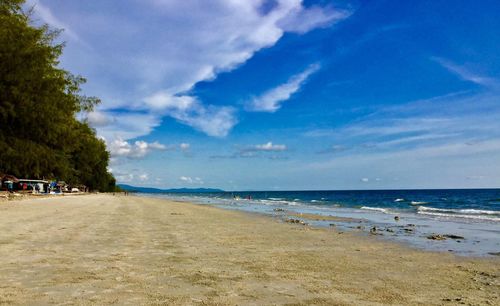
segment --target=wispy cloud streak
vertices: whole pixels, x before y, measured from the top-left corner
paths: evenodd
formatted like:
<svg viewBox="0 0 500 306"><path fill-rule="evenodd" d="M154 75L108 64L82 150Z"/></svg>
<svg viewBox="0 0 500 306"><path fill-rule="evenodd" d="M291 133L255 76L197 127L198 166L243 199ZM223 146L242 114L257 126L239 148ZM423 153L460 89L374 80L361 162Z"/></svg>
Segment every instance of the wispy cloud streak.
<svg viewBox="0 0 500 306"><path fill-rule="evenodd" d="M496 79L479 75L479 74L474 73L463 66L458 65L446 59L436 57L431 58L438 63L443 67L449 71L460 77L461 79L472 82L479 85L492 87L496 87L500 84Z"/></svg>
<svg viewBox="0 0 500 306"><path fill-rule="evenodd" d="M247 105L247 110L257 112L275 112L281 108L283 102L287 100L300 89L309 77L320 69L320 65L317 63L310 65L310 66L302 72L291 77L287 82L267 91L261 95L251 100Z"/></svg>

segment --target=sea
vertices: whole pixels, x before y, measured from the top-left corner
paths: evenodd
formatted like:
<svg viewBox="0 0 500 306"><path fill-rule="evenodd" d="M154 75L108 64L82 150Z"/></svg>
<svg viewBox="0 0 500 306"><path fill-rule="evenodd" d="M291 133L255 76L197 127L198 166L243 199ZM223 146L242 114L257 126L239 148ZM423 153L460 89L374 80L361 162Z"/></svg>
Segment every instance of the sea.
<svg viewBox="0 0 500 306"><path fill-rule="evenodd" d="M465 256L500 256L500 189L447 189L443 190L366 190L344 191L246 191L235 192L138 194L143 196L164 198L223 208L267 215L284 222L294 219L301 221L309 226L335 228L336 233L349 231L361 235L373 236L374 239L385 239L406 244L412 247L441 252L450 252Z"/></svg>

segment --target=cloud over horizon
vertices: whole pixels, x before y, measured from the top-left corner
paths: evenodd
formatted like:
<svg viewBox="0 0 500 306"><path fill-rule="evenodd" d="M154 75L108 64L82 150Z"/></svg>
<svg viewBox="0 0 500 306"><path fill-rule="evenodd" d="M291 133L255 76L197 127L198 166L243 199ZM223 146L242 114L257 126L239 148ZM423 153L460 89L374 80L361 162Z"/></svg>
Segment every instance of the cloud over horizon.
<svg viewBox="0 0 500 306"><path fill-rule="evenodd" d="M82 4L79 12L83 24L75 24L72 19L62 21L57 12L51 11L44 1L35 1L35 12L37 16L54 27L65 27L70 40L85 40L94 45L108 46L97 51L78 50L87 58L88 66L80 66L77 58L66 58L65 62L83 69L90 81L88 87L104 101L98 110L105 115L119 109L142 115L140 120L150 127L137 134L131 134L115 121L107 121L106 135L126 139L147 135L165 117L170 117L209 136L225 137L238 122L237 114L233 105L221 105L214 101L203 101L189 93L199 82L214 80L219 73L233 70L247 61L259 50L273 46L287 32L303 34L314 29L327 27L348 17L350 11L318 6L305 7L301 0L277 0L272 7L265 1L236 1L220 0L202 4L198 1L165 1L151 0L142 2L131 16L109 11L109 4L102 3L103 11L90 10ZM316 68L309 67L306 72L291 79L289 84L274 92L276 101L266 107L277 108L277 104L295 92L301 84ZM134 84L124 92L117 89L116 83L127 82ZM86 22L93 22L100 27L99 34L91 31L94 27L85 27ZM116 32L116 28L133 30L134 36ZM90 120L98 130L103 129L98 120ZM108 76L97 75L99 69L106 69ZM190 12L181 19L177 18L179 12ZM129 6L134 7L140 4L129 2ZM269 7L264 11L263 6Z"/></svg>
<svg viewBox="0 0 500 306"><path fill-rule="evenodd" d="M150 143L143 141L136 141L132 144L122 139L118 138L108 143L108 147L110 154L112 158L119 157L125 157L131 159L137 159L144 158L148 154L154 151L164 151L168 149L165 145L155 142Z"/></svg>
<svg viewBox="0 0 500 306"><path fill-rule="evenodd" d="M117 178L160 187L180 187L199 178L212 187L246 189L276 188L325 189L424 187L494 187L499 185L500 146L500 57L498 51L500 20L495 14L500 8L500 2L450 4L438 1L396 2L372 1L276 0L235 1L161 0L85 1L31 0L26 7L34 3L34 24L47 23L57 28L65 28L57 42L67 41L58 66L89 79L82 87L82 94L99 97L103 102L95 111L77 116L90 124L112 152L112 168ZM449 9L455 13L449 19Z"/></svg>

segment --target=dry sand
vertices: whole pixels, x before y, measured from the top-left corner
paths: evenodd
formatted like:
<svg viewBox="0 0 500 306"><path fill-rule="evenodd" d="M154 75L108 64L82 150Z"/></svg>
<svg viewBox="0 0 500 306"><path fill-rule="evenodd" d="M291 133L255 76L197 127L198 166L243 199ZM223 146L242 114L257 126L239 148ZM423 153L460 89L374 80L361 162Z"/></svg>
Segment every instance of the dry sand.
<svg viewBox="0 0 500 306"><path fill-rule="evenodd" d="M54 304L101 305L105 304L154 305L283 305L378 305L387 304L410 305L499 305L500 260L463 258L448 254L419 251L372 237L360 237L353 233L340 233L332 229L314 229L294 224L286 224L271 218L204 206L131 196L90 195L74 197L47 198L0 203L0 304L39 305Z"/></svg>

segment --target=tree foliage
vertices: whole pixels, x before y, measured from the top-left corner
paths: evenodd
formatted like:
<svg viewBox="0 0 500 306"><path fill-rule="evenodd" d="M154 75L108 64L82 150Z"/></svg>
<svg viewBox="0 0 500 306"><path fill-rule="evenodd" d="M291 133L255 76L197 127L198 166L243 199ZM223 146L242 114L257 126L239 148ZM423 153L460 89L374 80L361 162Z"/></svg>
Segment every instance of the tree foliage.
<svg viewBox="0 0 500 306"><path fill-rule="evenodd" d="M78 121L75 116L82 111L90 111L100 102L97 98L80 95L80 87L86 80L82 77L73 75L69 72L58 67L58 60L65 45L54 42L60 32L52 30L47 26L36 27L32 25L29 15L22 10L23 0L0 0L0 171L24 178L55 178L76 184L84 184L95 190L105 191L114 189L114 179L107 169L109 158L104 142L96 137L95 131L90 128L87 123Z"/></svg>

